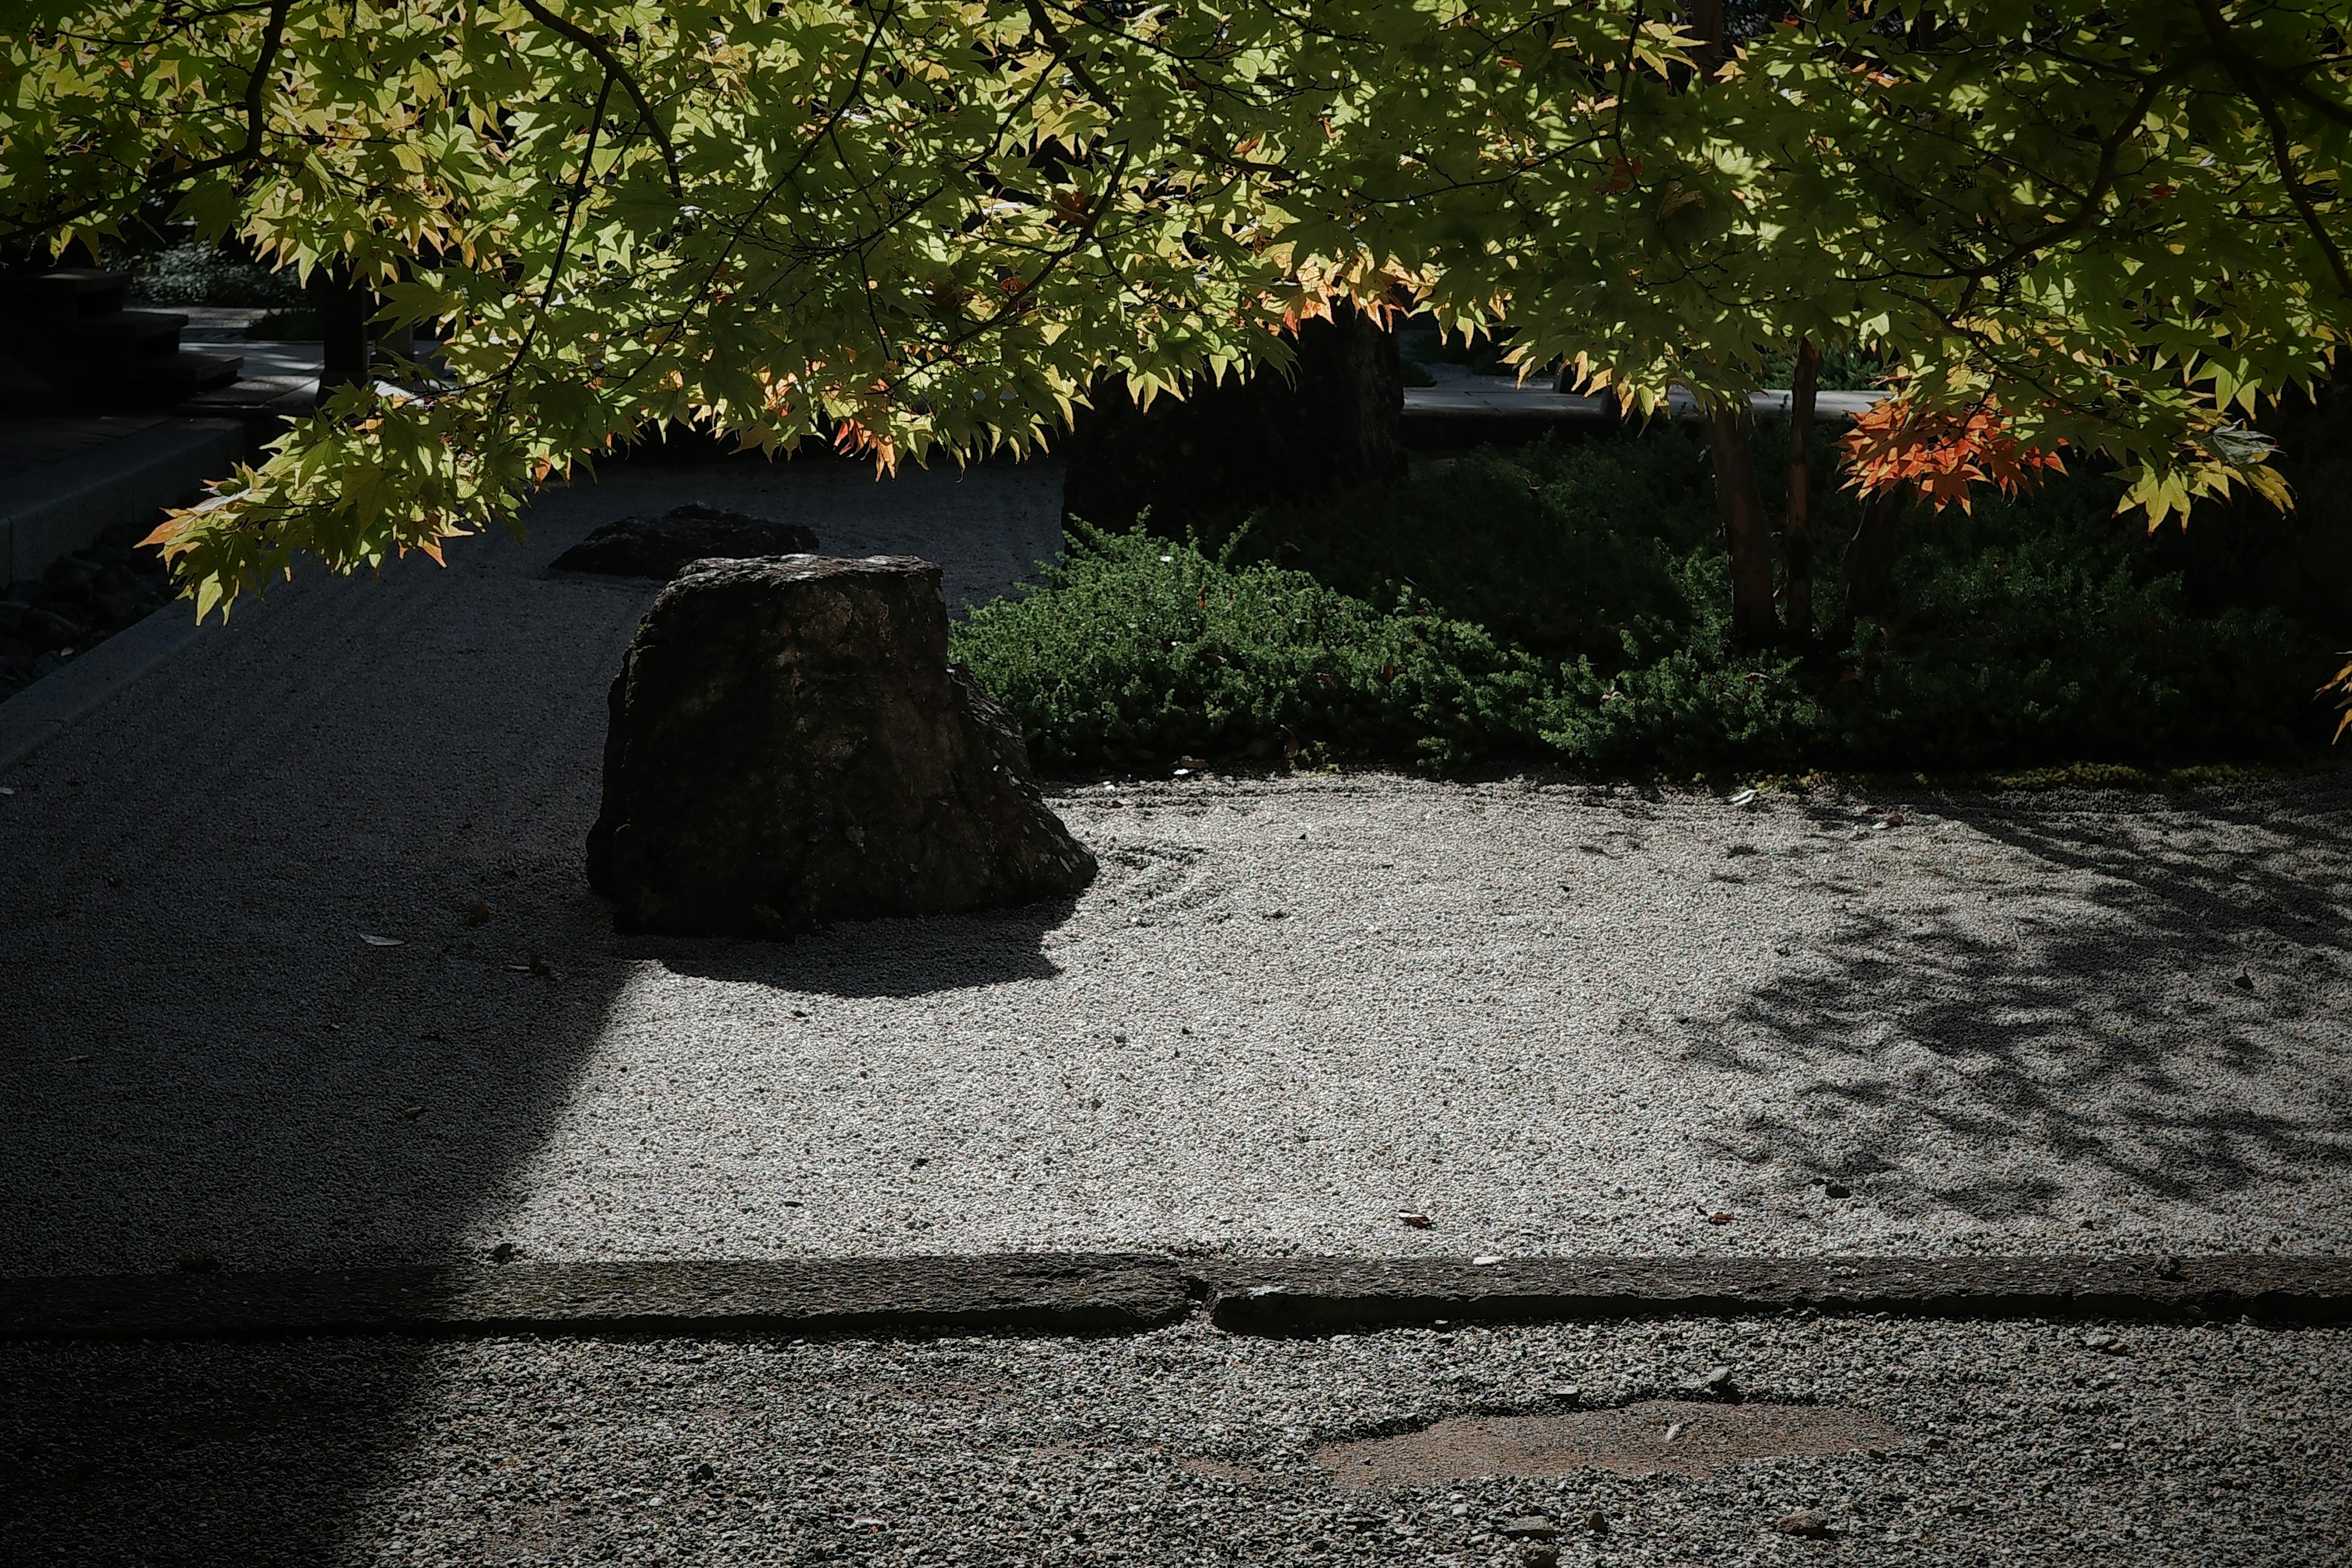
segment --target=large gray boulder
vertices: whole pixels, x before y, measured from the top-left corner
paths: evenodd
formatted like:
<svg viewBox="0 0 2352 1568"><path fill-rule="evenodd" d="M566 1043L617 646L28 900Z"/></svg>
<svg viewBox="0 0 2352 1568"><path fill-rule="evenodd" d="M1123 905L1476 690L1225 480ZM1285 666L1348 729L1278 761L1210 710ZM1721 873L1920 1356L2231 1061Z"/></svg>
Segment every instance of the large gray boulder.
<svg viewBox="0 0 2352 1568"><path fill-rule="evenodd" d="M1097 864L1042 801L1017 725L950 662L939 567L911 557L787 557L698 562L663 589L640 626L611 690L602 812L588 838L589 881L617 903L616 924L624 931L781 937L834 920L961 912L1072 895L1092 881Z"/></svg>

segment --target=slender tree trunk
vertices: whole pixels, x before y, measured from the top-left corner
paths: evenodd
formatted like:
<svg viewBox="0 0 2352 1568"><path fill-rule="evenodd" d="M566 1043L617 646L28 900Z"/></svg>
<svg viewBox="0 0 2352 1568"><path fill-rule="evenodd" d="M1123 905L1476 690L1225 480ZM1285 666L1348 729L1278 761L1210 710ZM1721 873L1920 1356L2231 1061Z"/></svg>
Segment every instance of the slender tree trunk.
<svg viewBox="0 0 2352 1568"><path fill-rule="evenodd" d="M1782 531L1787 572L1786 627L1789 639L1801 646L1810 646L1815 634L1813 544L1810 528L1811 479L1809 445L1822 360L1821 351L1807 339L1800 341L1791 391L1790 437L1789 489Z"/></svg>
<svg viewBox="0 0 2352 1568"><path fill-rule="evenodd" d="M347 384L365 382L371 367L371 331L368 319L373 310L373 294L352 279L346 270L340 268L320 275L314 288L314 303L320 315L324 354L320 384L322 394Z"/></svg>
<svg viewBox="0 0 2352 1568"><path fill-rule="evenodd" d="M1691 30L1701 42L1701 54L1706 71L1710 74L1720 66L1727 56L1724 37L1724 0L1695 0L1689 8Z"/></svg>
<svg viewBox="0 0 2352 1568"><path fill-rule="evenodd" d="M1774 565L1770 534L1758 484L1751 442L1753 414L1745 397L1720 403L1709 411L1709 436L1715 470L1715 488L1731 563L1734 637L1741 647L1767 647L1778 640L1780 630L1774 606Z"/></svg>
<svg viewBox="0 0 2352 1568"><path fill-rule="evenodd" d="M1904 502L1900 487L1891 487L1874 495L1865 507L1862 522L1847 550L1844 560L1847 623L1864 616L1884 619L1895 609L1892 574L1896 554L1897 525Z"/></svg>

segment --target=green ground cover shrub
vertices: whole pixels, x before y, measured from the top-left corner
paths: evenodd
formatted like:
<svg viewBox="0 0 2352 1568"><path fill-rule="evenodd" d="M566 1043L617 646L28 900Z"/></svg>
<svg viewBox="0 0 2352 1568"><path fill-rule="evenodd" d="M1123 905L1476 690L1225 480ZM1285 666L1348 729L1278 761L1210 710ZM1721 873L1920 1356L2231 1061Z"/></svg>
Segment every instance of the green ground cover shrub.
<svg viewBox="0 0 2352 1568"><path fill-rule="evenodd" d="M131 293L142 304L160 305L228 306L266 307L296 305L302 298L301 289L289 274L274 272L255 263L202 243L187 242L159 249L134 260Z"/></svg>
<svg viewBox="0 0 2352 1568"><path fill-rule="evenodd" d="M2100 476L2068 476L2016 502L1980 499L1974 514L1912 515L1897 580L1901 613L1804 651L1744 652L1728 646L1727 582L1704 441L1667 426L1638 437L1477 452L1442 471L1318 505L1267 509L1230 537L1202 541L1078 531L1038 592L982 607L958 632L958 653L1024 723L1047 765L1066 769L1320 743L1341 752L1453 770L1480 760L1543 760L1610 771L1998 770L2095 763L2143 767L2284 757L2324 742L2329 725L2312 695L2347 626L2343 582L2283 608L2278 560L2332 559L2352 521L2321 507L2308 522L2280 524L2263 561L2207 572L2181 560L2181 544L2114 515L2115 485ZM1850 497L1818 499L1824 615L1843 599L1836 562L1859 514ZM1763 473L1782 473L1785 437L1768 426L1757 441ZM2227 531L2226 516L2191 525Z"/></svg>

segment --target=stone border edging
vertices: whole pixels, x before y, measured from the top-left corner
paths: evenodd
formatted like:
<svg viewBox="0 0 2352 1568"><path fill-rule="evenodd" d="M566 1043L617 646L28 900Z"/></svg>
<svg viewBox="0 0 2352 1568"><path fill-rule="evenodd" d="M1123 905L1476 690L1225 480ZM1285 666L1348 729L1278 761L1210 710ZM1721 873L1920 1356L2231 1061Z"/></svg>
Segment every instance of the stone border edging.
<svg viewBox="0 0 2352 1568"><path fill-rule="evenodd" d="M0 1340L264 1338L324 1334L845 1332L881 1335L932 1331L1134 1332L1191 1317L1204 1299L1213 1325L1237 1333L1307 1335L1368 1328L1673 1315L1723 1316L1798 1309L1957 1318L2089 1317L2189 1321L2244 1316L2298 1324L2352 1321L2352 1258L2230 1256L2179 1258L1529 1258L1483 1265L1461 1259L1236 1259L1194 1262L1139 1255L1019 1254L992 1256L433 1266L332 1270L0 1279Z"/></svg>
<svg viewBox="0 0 2352 1568"><path fill-rule="evenodd" d="M1966 1318L2100 1316L2188 1320L2245 1315L2292 1321L2352 1321L2352 1259L2228 1256L2173 1258L1809 1258L1505 1259L1486 1266L1455 1259L1236 1261L1215 1278L1211 1317L1217 1326L1237 1332L1276 1334L1462 1321L1557 1320L1671 1314L1727 1315L1796 1309Z"/></svg>
<svg viewBox="0 0 2352 1568"><path fill-rule="evenodd" d="M1039 1254L992 1257L601 1263L516 1263L500 1266L0 1279L0 1339L258 1338L314 1334L783 1331L795 1332L1035 1329L1062 1331L1145 1331L1186 1317L1194 1307L1181 1272L1164 1260L1128 1256Z"/></svg>
<svg viewBox="0 0 2352 1568"><path fill-rule="evenodd" d="M6 495L0 498L0 584L38 576L52 561L89 545L110 523L161 520L154 515L205 482L224 476L247 452L243 425L221 419L175 417L128 433L99 446L12 476Z"/></svg>
<svg viewBox="0 0 2352 1568"><path fill-rule="evenodd" d="M174 601L99 643L0 703L0 773L4 773L69 728L74 722L128 687L201 635L202 629L186 602Z"/></svg>

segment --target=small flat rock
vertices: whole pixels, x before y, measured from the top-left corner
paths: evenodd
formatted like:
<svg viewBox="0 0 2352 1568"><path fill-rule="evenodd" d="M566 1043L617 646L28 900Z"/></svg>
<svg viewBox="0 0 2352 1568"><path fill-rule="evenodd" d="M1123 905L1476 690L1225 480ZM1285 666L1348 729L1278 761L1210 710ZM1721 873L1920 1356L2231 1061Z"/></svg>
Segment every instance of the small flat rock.
<svg viewBox="0 0 2352 1568"><path fill-rule="evenodd" d="M1499 1533L1513 1539L1543 1541L1553 1539L1558 1533L1557 1526L1547 1517L1531 1515L1512 1518L1505 1521L1499 1527Z"/></svg>
<svg viewBox="0 0 2352 1568"><path fill-rule="evenodd" d="M659 516L630 516L601 527L551 563L555 570L669 581L681 574L689 563L705 558L740 559L814 553L819 547L815 537L807 528L689 502Z"/></svg>
<svg viewBox="0 0 2352 1568"><path fill-rule="evenodd" d="M1832 1521L1829 1515L1816 1510L1800 1510L1785 1515L1775 1522L1772 1528L1779 1533L1798 1537L1822 1538L1832 1532Z"/></svg>

